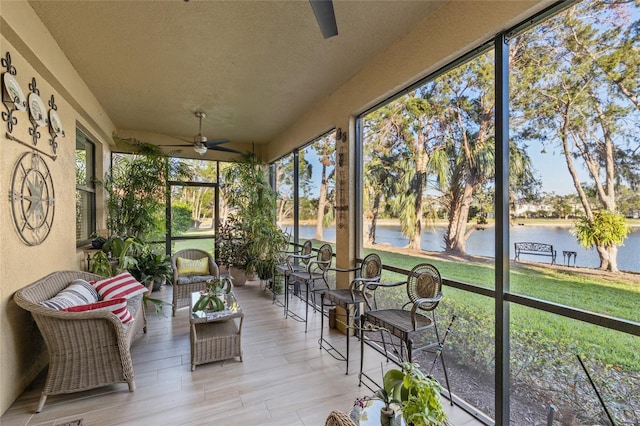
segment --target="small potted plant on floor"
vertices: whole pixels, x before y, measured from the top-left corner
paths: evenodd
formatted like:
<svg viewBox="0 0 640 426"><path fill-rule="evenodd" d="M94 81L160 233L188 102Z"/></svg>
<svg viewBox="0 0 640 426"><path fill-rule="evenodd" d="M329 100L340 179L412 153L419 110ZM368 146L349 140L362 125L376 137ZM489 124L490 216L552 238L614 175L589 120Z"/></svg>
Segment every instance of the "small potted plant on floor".
<svg viewBox="0 0 640 426"><path fill-rule="evenodd" d="M133 276L140 282L148 287L152 291L159 290L164 283L172 278L173 274L170 256L160 253L155 252L146 244L141 251L136 257L137 263L130 271Z"/></svg>

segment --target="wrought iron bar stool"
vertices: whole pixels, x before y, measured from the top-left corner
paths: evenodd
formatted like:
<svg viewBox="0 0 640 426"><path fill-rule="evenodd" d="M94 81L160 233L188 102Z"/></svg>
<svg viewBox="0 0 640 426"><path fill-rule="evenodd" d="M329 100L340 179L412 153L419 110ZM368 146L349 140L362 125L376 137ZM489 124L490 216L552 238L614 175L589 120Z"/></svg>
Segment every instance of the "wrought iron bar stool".
<svg viewBox="0 0 640 426"><path fill-rule="evenodd" d="M306 240L298 251L287 252L283 253L286 254L284 261L276 265L274 269L274 281L277 275L283 277L285 298L283 305L285 318L287 316L288 302L287 300L289 276L291 272L305 271L309 262L313 256L312 240Z"/></svg>
<svg viewBox="0 0 640 426"><path fill-rule="evenodd" d="M424 263L415 266L407 277L406 289L409 300L401 309L390 309L370 310L363 313L360 317L362 335L361 340L361 356L360 363L359 384L363 384L363 377L373 384L377 383L363 371L363 361L365 337L367 333L380 332L382 351L388 359L391 351L391 359L398 364L407 361L412 363L412 352L420 350L432 350L441 358L447 390L451 393L445 361L435 315L435 309L442 298L442 280L439 272L434 265ZM384 338L385 332L400 340L399 346L392 341L387 342ZM432 327L434 331L434 339L426 339L423 333ZM449 399L453 405L453 398Z"/></svg>
<svg viewBox="0 0 640 426"><path fill-rule="evenodd" d="M309 305L309 296L311 293L314 310L316 309L315 300L315 293L329 288L328 287L327 274L333 259L333 251L331 245L327 244L323 244L318 250L317 256L315 260L310 260L305 271L290 271L288 281L285 290L285 317L289 316L298 321L305 322L305 334L307 331L307 325ZM305 315L304 319L296 313L289 310L289 291L292 286L305 286ZM317 288L315 282L323 282L323 288ZM292 260L290 256L287 261Z"/></svg>
<svg viewBox="0 0 640 426"><path fill-rule="evenodd" d="M325 350L336 359L342 361L346 361L346 369L345 374L348 374L349 351L350 331L353 327L355 321L359 318L361 306L364 304L365 309L370 308L373 298L373 294L368 290L375 290L376 285L380 282L382 267L381 259L377 254L373 253L366 256L363 260L359 268L344 269L338 268L330 269L337 272L355 272L356 276L350 284L349 288L328 290L324 291L321 295L321 300L320 309L322 314L321 321L321 335L319 341L320 348ZM346 352L343 354L324 338L324 306L330 306L339 307L345 310L346 314L345 330L346 338Z"/></svg>

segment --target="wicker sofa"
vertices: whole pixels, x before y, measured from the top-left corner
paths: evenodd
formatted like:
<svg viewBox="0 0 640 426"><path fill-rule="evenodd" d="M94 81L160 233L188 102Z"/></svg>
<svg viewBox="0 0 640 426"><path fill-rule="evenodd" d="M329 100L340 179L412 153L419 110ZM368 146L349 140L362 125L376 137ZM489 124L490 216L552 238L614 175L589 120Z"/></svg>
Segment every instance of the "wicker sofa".
<svg viewBox="0 0 640 426"><path fill-rule="evenodd" d="M135 390L135 379L130 351L130 346L134 337L142 330L146 333L146 320L141 294L128 300L127 305L135 320L125 325L114 315L106 311L66 312L42 306L39 302L50 299L76 279L89 281L102 279L104 277L81 271L57 271L17 291L14 296L15 302L24 309L32 313L48 349L49 359L48 375L36 411L41 412L48 395L71 393L118 383L127 383L131 393Z"/></svg>

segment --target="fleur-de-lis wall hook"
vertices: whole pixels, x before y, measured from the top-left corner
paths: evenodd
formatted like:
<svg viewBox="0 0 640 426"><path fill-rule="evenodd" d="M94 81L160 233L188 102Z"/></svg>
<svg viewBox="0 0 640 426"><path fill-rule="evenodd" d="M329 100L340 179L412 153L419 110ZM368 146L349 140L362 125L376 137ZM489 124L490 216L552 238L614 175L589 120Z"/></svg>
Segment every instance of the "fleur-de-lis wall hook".
<svg viewBox="0 0 640 426"><path fill-rule="evenodd" d="M38 141L41 137L38 127L44 127L48 125L48 120L46 116L45 106L40 97L40 92L37 86L37 82L34 76L29 84L29 89L31 93L29 95L28 102L31 125L29 132L32 138L33 146L37 145Z"/></svg>
<svg viewBox="0 0 640 426"><path fill-rule="evenodd" d="M51 136L51 139L49 139L49 143L55 155L58 145L56 139L61 136L64 137L66 136L64 131L62 127L62 123L57 113L57 106L55 103L55 98L52 94L48 104L50 108L49 113L49 132Z"/></svg>
<svg viewBox="0 0 640 426"><path fill-rule="evenodd" d="M2 76L2 103L6 111L2 111L1 116L3 121L7 122L7 128L9 134L17 124L17 119L14 115L15 110L26 111L26 102L21 88L15 77L17 73L16 67L12 65L10 53L8 51L5 57L0 59L0 63L6 70Z"/></svg>

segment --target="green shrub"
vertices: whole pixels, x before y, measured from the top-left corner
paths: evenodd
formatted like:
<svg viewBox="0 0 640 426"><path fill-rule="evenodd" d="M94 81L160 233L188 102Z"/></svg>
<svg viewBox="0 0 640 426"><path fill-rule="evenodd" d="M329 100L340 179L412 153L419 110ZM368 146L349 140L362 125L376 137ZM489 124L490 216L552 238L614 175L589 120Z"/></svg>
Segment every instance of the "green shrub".
<svg viewBox="0 0 640 426"><path fill-rule="evenodd" d="M187 203L177 202L173 202L171 208L171 228L173 235L180 235L188 231L192 225L193 222L192 217L192 211Z"/></svg>

